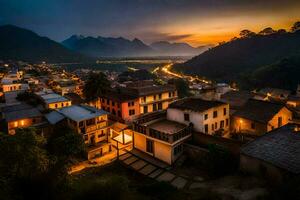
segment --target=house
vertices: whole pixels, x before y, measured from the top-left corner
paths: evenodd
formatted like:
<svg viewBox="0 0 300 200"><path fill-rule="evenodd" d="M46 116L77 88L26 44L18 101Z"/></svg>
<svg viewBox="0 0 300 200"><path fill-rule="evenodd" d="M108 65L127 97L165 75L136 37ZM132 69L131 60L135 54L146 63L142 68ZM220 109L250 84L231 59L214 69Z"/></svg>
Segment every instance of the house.
<svg viewBox="0 0 300 200"><path fill-rule="evenodd" d="M35 93L42 101L46 109L56 109L64 107L71 106L72 104L71 100L68 99L58 94L54 93L40 92L36 92L38 93Z"/></svg>
<svg viewBox="0 0 300 200"><path fill-rule="evenodd" d="M137 118L140 114L140 109L138 96L133 94L128 94L126 91L122 90L113 90L109 91L100 97L100 100L101 108L112 114L110 115L116 119L116 120L121 121L129 122L130 121Z"/></svg>
<svg viewBox="0 0 300 200"><path fill-rule="evenodd" d="M87 105L72 105L72 106L60 108L45 115L46 119L48 120L49 124L53 125L62 124L71 128L77 133L83 136L85 143L87 146L87 158L90 159L97 157L103 156L110 153L114 151L113 145L116 144L116 146L121 145L126 146L130 141L131 136L127 133L130 131L124 129L128 127L121 124L116 125L108 120L108 112L101 110L95 108ZM112 144L112 138L115 141ZM121 139L126 139L126 141Z"/></svg>
<svg viewBox="0 0 300 200"><path fill-rule="evenodd" d="M186 124L192 123L194 131L208 134L213 135L217 133L225 134L229 132L229 104L218 101L209 101L198 98L186 98L174 102L170 104L167 112L167 116L169 120L175 121L179 123Z"/></svg>
<svg viewBox="0 0 300 200"><path fill-rule="evenodd" d="M101 108L109 112L118 120L128 122L132 121L141 115L149 113L163 110L167 109L170 103L177 99L177 92L175 86L171 85L166 85L160 86L156 85L151 81L142 81L138 83L134 82L126 85L126 87L121 87L110 91L105 94L101 95L99 100L101 105ZM97 105L97 103L94 104Z"/></svg>
<svg viewBox="0 0 300 200"><path fill-rule="evenodd" d="M242 171L248 172L259 175L263 176L270 179L274 183L282 182L284 178L289 178L294 177L300 175L300 133L298 125L294 124L288 124L281 127L259 137L243 146L241 149L240 160L240 167Z"/></svg>
<svg viewBox="0 0 300 200"><path fill-rule="evenodd" d="M11 135L15 134L15 129L20 128L25 128L41 123L43 119L43 115L42 114L38 109L27 104L22 103L20 104L6 106L1 108L1 112L2 114L1 118L3 121L5 126L4 127L4 131Z"/></svg>
<svg viewBox="0 0 300 200"><path fill-rule="evenodd" d="M292 120L292 112L283 104L265 101L250 99L244 106L233 114L231 121L231 129L234 134L242 135L259 136L276 128L278 128L288 123Z"/></svg>
<svg viewBox="0 0 300 200"><path fill-rule="evenodd" d="M255 96L255 94L251 92L242 90L240 91L232 90L234 91L230 91L222 95L221 94L220 101L221 101L230 105L230 114L232 114L238 109L245 105L247 101Z"/></svg>
<svg viewBox="0 0 300 200"><path fill-rule="evenodd" d="M176 88L174 85L156 85L151 81L141 81L137 83L136 82L128 84L127 85L126 89L128 92L128 94L130 94L138 96L139 106L139 110L140 114L145 114L153 112L167 109L169 104L178 98L178 96Z"/></svg>
<svg viewBox="0 0 300 200"><path fill-rule="evenodd" d="M273 97L271 98L281 100L286 100L291 93L291 91L277 88L263 88L256 92L259 95L264 95L269 98L269 97Z"/></svg>
<svg viewBox="0 0 300 200"><path fill-rule="evenodd" d="M143 152L170 165L172 165L179 157L183 151L183 142L190 138L192 134L192 124L187 125L176 122L171 120L167 118L164 111L160 112L150 113L141 117L134 121L133 126L133 138L132 136L133 144L133 148Z"/></svg>

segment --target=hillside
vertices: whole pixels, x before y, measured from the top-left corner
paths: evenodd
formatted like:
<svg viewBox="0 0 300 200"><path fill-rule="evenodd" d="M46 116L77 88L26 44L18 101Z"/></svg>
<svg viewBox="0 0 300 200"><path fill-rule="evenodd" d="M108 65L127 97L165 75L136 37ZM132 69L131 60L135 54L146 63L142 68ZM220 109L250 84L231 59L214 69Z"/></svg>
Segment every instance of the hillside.
<svg viewBox="0 0 300 200"><path fill-rule="evenodd" d="M245 79L244 83L250 86L250 85L256 88L269 87L274 87L284 89L296 90L297 86L297 84L300 84L300 53L299 55L288 57L290 58L285 58L278 62L268 66L262 67L254 71L248 78L249 79Z"/></svg>
<svg viewBox="0 0 300 200"><path fill-rule="evenodd" d="M201 54L182 64L174 66L174 69L186 73L192 73L207 77L217 81L231 81L244 82L243 79L259 68L276 63L283 59L300 53L300 31L293 33L276 33L268 35L257 35L247 38L239 38L215 47Z"/></svg>
<svg viewBox="0 0 300 200"><path fill-rule="evenodd" d="M50 62L82 62L91 61L91 59L87 57L74 52L66 48L60 44L46 37L42 37L31 31L26 29L21 28L11 25L0 26L0 59L5 60L11 59L14 60L20 60L32 62L39 62L43 61Z"/></svg>

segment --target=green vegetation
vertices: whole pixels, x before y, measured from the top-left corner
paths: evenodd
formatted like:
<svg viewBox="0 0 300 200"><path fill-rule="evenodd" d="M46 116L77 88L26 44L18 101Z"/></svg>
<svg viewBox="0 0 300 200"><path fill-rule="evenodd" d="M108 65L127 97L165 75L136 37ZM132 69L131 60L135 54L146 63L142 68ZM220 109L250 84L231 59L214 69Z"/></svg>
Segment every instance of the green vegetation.
<svg viewBox="0 0 300 200"><path fill-rule="evenodd" d="M188 97L192 95L189 90L189 86L187 81L183 79L179 78L177 79L171 79L167 82L170 84L174 84L178 92L179 99L180 98Z"/></svg>
<svg viewBox="0 0 300 200"><path fill-rule="evenodd" d="M29 104L29 105L36 106L43 103L40 99L36 97L37 96L32 93L33 92L26 91L22 93L19 93L16 98L17 100L25 102Z"/></svg>
<svg viewBox="0 0 300 200"><path fill-rule="evenodd" d="M50 143L43 137L37 134L36 130L32 128L28 128L24 129L17 129L16 134L12 135L0 134L0 191L1 199L11 200L16 199L20 200L27 199L58 199L61 194L67 189L68 177L67 170L72 158L76 157L83 145L83 141L78 141L78 135L73 132L62 129L58 131L57 136L52 136Z"/></svg>
<svg viewBox="0 0 300 200"><path fill-rule="evenodd" d="M149 80L156 79L156 75L155 75L151 73L148 70L142 69L134 71L126 71L122 73L118 76L118 80L121 82L130 81L134 81Z"/></svg>
<svg viewBox="0 0 300 200"><path fill-rule="evenodd" d="M106 75L104 73L100 72L101 73L90 73L84 87L83 92L84 95L87 101L94 100L101 95L105 94L110 88L110 83L107 79Z"/></svg>

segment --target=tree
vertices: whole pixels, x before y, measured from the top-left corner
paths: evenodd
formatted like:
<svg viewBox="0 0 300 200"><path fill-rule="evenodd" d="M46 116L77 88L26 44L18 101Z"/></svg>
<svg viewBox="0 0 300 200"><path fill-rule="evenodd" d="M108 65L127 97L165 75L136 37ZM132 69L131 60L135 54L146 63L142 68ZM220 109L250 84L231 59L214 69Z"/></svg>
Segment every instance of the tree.
<svg viewBox="0 0 300 200"><path fill-rule="evenodd" d="M256 35L257 34L249 30L245 29L246 30L242 30L239 35L240 35L241 38L248 38L252 37Z"/></svg>
<svg viewBox="0 0 300 200"><path fill-rule="evenodd" d="M286 33L288 32L284 29L279 29L277 32L277 33L282 34Z"/></svg>
<svg viewBox="0 0 300 200"><path fill-rule="evenodd" d="M295 32L300 31L300 21L298 21L294 23L291 29L291 32Z"/></svg>
<svg viewBox="0 0 300 200"><path fill-rule="evenodd" d="M83 92L84 95L87 101L95 100L96 99L100 96L106 93L110 88L110 83L105 74L101 72L99 73L90 73L84 87Z"/></svg>
<svg viewBox="0 0 300 200"><path fill-rule="evenodd" d="M268 35L276 33L277 32L270 27L269 27L267 28L266 28L259 32L260 35Z"/></svg>
<svg viewBox="0 0 300 200"><path fill-rule="evenodd" d="M48 156L47 152L44 148L45 143L45 139L41 136L37 135L35 129L31 128L24 129L17 129L15 135L0 134L0 178L1 176L0 190L1 198L3 193L6 194L6 199L14 198L23 199L21 198L35 199L31 196L36 195L40 195L45 188L42 181L45 174L47 174L51 161ZM35 190L36 190L34 194L30 193ZM43 198L42 194L39 198Z"/></svg>
<svg viewBox="0 0 300 200"><path fill-rule="evenodd" d="M189 87L188 82L183 79L179 78L177 79L171 79L167 82L170 84L174 84L177 90L179 98L183 98L186 97L191 96L191 94L189 90Z"/></svg>

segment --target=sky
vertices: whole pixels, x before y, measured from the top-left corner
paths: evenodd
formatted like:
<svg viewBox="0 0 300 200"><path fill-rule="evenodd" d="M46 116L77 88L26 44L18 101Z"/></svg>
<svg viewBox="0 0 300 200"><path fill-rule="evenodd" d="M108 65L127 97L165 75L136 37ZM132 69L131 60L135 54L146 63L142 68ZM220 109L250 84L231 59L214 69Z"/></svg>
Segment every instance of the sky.
<svg viewBox="0 0 300 200"><path fill-rule="evenodd" d="M216 44L220 42L229 40L235 36L238 36L240 30L247 29L257 32L267 27L271 27L275 29L286 28L288 31L295 21L300 21L300 0L262 0L258 1L254 0L0 0L0 24L11 24L30 29L41 35L46 36L57 41L61 41L69 37L74 34L79 34L87 36L124 37L130 39L138 38L149 44L156 41L186 42L194 46L198 46L210 44Z"/></svg>

